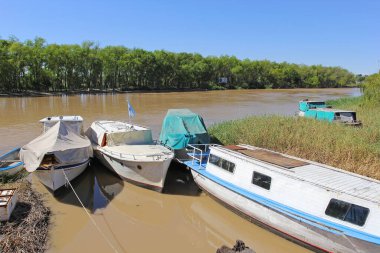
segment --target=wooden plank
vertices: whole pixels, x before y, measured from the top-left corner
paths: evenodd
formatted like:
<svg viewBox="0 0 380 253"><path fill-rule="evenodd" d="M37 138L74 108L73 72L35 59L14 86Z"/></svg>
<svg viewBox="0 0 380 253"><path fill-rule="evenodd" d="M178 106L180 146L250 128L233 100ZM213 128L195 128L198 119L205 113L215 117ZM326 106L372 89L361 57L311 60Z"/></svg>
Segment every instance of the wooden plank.
<svg viewBox="0 0 380 253"><path fill-rule="evenodd" d="M237 146L238 145L228 145L223 147L234 151L245 150L246 150L246 148Z"/></svg>
<svg viewBox="0 0 380 253"><path fill-rule="evenodd" d="M283 156L283 155L272 152L271 151L263 150L257 149L259 150L250 150L247 149L243 150L238 150L238 152L253 158L273 164L289 169L302 166L308 165L309 163L295 159Z"/></svg>

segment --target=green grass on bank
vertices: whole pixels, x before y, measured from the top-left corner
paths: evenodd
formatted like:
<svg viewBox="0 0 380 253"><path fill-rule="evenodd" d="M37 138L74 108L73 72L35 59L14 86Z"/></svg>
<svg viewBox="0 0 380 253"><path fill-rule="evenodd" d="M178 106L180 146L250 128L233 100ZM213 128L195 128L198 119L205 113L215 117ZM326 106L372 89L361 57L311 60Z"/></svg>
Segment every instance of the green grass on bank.
<svg viewBox="0 0 380 253"><path fill-rule="evenodd" d="M210 127L209 131L212 136L221 143L226 145L243 143L273 150L302 158L319 162L343 169L380 180L380 105L374 105L364 102L363 98L346 98L328 102L336 108L345 109L352 109L357 111L358 119L363 121L363 127L359 128L345 126L340 124L334 124L305 118L278 116L255 116L233 121L229 121Z"/></svg>
<svg viewBox="0 0 380 253"><path fill-rule="evenodd" d="M0 186L2 185L15 183L16 182L26 177L29 173L25 170L24 169L13 175L5 174L0 175Z"/></svg>

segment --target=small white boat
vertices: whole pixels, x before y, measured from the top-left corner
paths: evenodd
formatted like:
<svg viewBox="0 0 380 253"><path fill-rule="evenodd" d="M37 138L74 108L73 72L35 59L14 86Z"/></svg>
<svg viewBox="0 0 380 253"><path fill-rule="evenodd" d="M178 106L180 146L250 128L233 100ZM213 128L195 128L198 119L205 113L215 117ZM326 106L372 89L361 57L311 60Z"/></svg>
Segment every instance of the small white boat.
<svg viewBox="0 0 380 253"><path fill-rule="evenodd" d="M95 155L105 166L126 180L137 185L160 192L163 188L168 168L174 156L173 152L161 145L154 144L152 137L152 133L150 129L145 127L118 121L95 121L86 132L92 143Z"/></svg>
<svg viewBox="0 0 380 253"><path fill-rule="evenodd" d="M86 168L92 155L92 149L91 144L87 137L83 133L83 129L82 125L83 119L79 116L62 116L58 117L48 117L40 120L44 128L44 133L20 149L20 157L25 164L25 168L30 172L34 172L41 182L50 189L55 191L66 184L67 180L71 181L82 173Z"/></svg>
<svg viewBox="0 0 380 253"><path fill-rule="evenodd" d="M347 253L362 252L380 252L380 181L314 162L247 145L235 146L210 146L209 152L205 153L194 147L192 154L193 160L184 163L190 168L195 181L199 187L225 206L253 222L268 229L273 232L299 244L318 252L343 252Z"/></svg>
<svg viewBox="0 0 380 253"><path fill-rule="evenodd" d="M9 175L13 175L22 170L24 166L24 164L20 159L19 154L20 148L16 148L0 156L0 175L8 174Z"/></svg>

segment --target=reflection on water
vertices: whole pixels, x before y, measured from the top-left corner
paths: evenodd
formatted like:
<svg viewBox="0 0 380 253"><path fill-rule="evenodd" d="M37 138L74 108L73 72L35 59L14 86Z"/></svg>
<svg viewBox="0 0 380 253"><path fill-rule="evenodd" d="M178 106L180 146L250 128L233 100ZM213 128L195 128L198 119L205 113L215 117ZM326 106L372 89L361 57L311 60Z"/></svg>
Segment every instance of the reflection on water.
<svg viewBox="0 0 380 253"><path fill-rule="evenodd" d="M81 205L77 198L78 195L83 205L94 214L99 209L105 208L123 189L124 185L124 181L116 174L112 172L100 163L97 159L93 159L91 162L89 167L79 176L70 183L77 195L77 197L68 184L66 186L53 193L56 200L62 203L81 207ZM164 191L163 194L179 195L186 196L198 196L202 193L193 179L190 171L183 165L173 162L169 168L167 177L165 181Z"/></svg>
<svg viewBox="0 0 380 253"><path fill-rule="evenodd" d="M201 194L201 190L198 187L193 179L191 172L183 165L173 161L170 166L168 170L167 176L164 187L163 192L165 194L179 195L186 196L198 196Z"/></svg>
<svg viewBox="0 0 380 253"><path fill-rule="evenodd" d="M99 160L93 159L91 162L89 167L79 176L71 182L71 184L84 206L93 213L95 213L97 209L105 208L114 197L122 191L124 184L123 180L100 164ZM59 202L71 205L81 206L81 205L72 189L68 186L63 187L53 194Z"/></svg>
<svg viewBox="0 0 380 253"><path fill-rule="evenodd" d="M80 199L91 214L97 225L119 252L161 252L204 253L214 252L223 244L231 247L239 238L259 253L286 252L308 252L307 250L256 226L241 218L202 193L195 184L189 171L173 163L169 169L163 194L138 187L124 181L96 161L92 161L90 166L72 184ZM179 93L161 93L69 96L34 98L0 98L0 148L1 152L26 143L41 133L41 127L37 121L49 115L81 115L85 120L85 129L95 120L103 119L118 120L126 120L128 116L126 97L130 100L137 113L134 122L151 127L156 138L159 134L161 123L168 109L173 108L188 108L203 116L207 125L226 120L240 118L250 115L270 113L292 115L297 109L297 102L304 98L327 100L345 96L355 96L360 94L360 89L326 89L304 90L247 90ZM110 247L96 229L70 189L64 189L54 196L33 177L33 186L44 195L53 213L50 237L51 245L49 252L112 252Z"/></svg>

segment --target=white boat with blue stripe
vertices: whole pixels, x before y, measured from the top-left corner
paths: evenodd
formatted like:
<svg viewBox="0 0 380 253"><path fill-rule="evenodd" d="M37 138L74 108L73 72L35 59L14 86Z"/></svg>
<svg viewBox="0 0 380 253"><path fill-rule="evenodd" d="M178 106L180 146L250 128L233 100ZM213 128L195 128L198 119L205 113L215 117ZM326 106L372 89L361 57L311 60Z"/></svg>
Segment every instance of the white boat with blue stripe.
<svg viewBox="0 0 380 253"><path fill-rule="evenodd" d="M8 174L9 175L13 175L22 170L24 166L24 163L20 160L19 155L20 148L16 148L0 156L0 175Z"/></svg>
<svg viewBox="0 0 380 253"><path fill-rule="evenodd" d="M205 150L195 146L191 146L193 151L191 155L193 159L184 163L190 168L195 181L201 189L230 209L240 214L249 220L297 243L318 252L380 252L380 182L376 180L325 165L260 148L248 145L237 145L229 146L209 145Z"/></svg>

